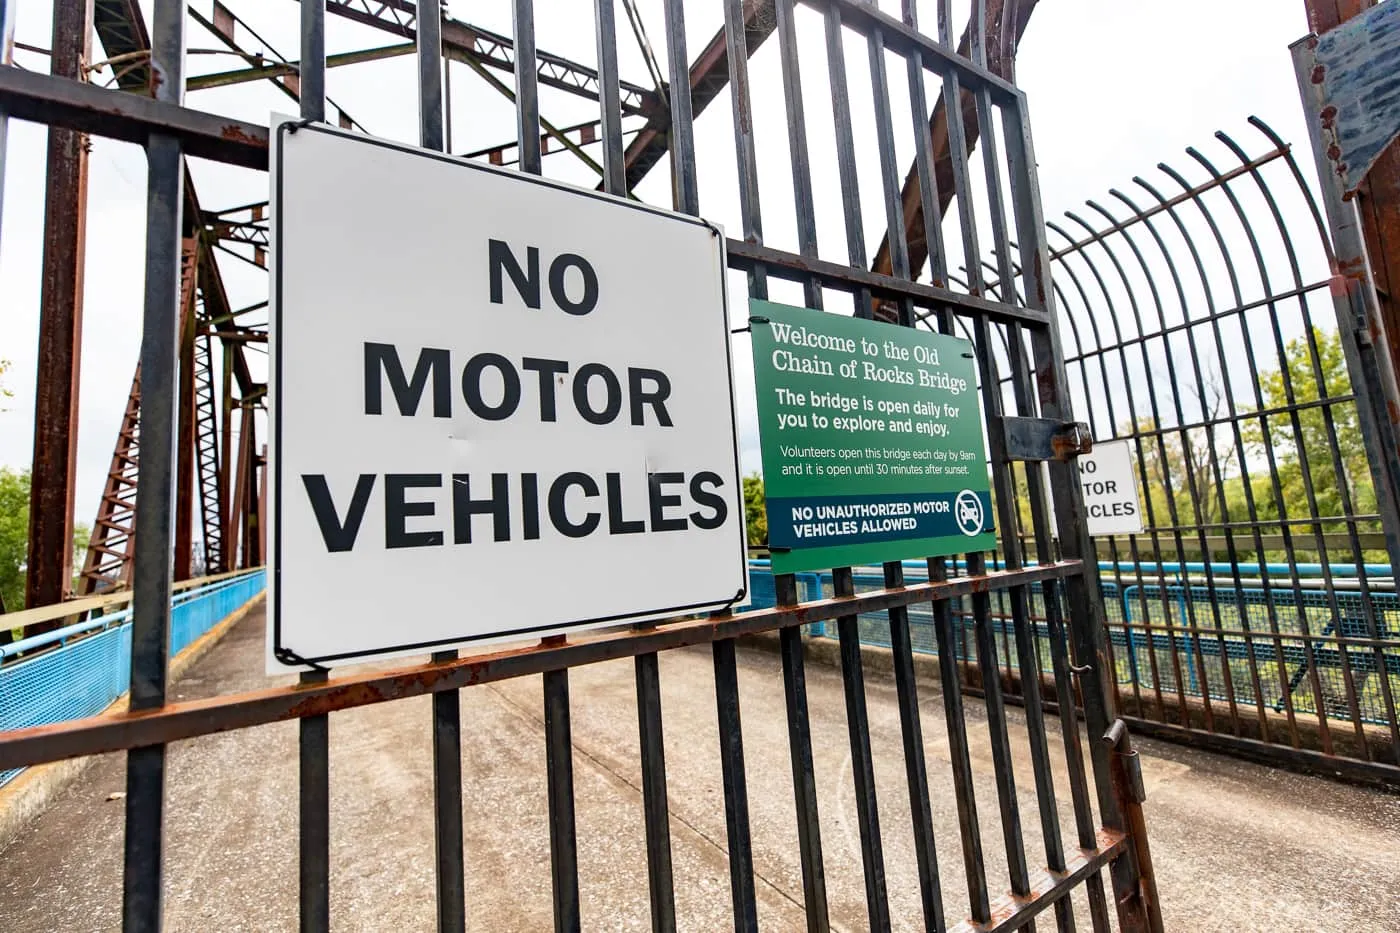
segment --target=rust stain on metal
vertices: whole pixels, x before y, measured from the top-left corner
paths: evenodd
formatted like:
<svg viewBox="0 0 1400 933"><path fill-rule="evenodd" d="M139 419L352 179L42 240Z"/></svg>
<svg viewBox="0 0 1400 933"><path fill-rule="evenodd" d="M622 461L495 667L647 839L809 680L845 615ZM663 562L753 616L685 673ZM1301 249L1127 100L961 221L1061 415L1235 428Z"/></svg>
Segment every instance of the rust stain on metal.
<svg viewBox="0 0 1400 933"><path fill-rule="evenodd" d="M1044 404L1054 400L1056 393L1056 384L1052 370L1048 367L1037 368L1036 375L1038 398Z"/></svg>
<svg viewBox="0 0 1400 933"><path fill-rule="evenodd" d="M1313 69L1310 78L1313 84L1323 84L1325 77L1325 66L1318 64Z"/></svg>
<svg viewBox="0 0 1400 933"><path fill-rule="evenodd" d="M265 147L269 144L267 138L248 133L242 125L235 123L223 125L220 135L225 139L259 147Z"/></svg>
<svg viewBox="0 0 1400 933"><path fill-rule="evenodd" d="M1064 461L1092 451L1093 441L1087 425L1080 423L1073 423L1051 436L1051 448L1054 459Z"/></svg>

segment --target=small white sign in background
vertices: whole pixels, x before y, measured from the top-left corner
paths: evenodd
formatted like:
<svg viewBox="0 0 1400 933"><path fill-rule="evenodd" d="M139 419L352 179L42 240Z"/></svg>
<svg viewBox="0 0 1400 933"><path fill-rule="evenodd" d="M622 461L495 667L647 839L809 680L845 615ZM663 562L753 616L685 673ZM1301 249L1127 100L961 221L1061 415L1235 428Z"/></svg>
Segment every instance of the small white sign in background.
<svg viewBox="0 0 1400 933"><path fill-rule="evenodd" d="M1141 506L1130 441L1126 440L1094 441L1092 452L1077 457L1082 494L1086 509L1088 533L1092 536L1127 534L1137 534L1143 531Z"/></svg>
<svg viewBox="0 0 1400 933"><path fill-rule="evenodd" d="M271 337L272 577L269 670L311 663L326 665L718 608L746 595L747 571L725 289L724 237L709 224L606 196L333 129L284 123L276 129L272 154L273 305Z"/></svg>
<svg viewBox="0 0 1400 933"><path fill-rule="evenodd" d="M1081 486L1085 502L1088 528L1090 535L1136 534L1143 531L1136 473L1128 440L1094 442L1092 451L1078 458Z"/></svg>

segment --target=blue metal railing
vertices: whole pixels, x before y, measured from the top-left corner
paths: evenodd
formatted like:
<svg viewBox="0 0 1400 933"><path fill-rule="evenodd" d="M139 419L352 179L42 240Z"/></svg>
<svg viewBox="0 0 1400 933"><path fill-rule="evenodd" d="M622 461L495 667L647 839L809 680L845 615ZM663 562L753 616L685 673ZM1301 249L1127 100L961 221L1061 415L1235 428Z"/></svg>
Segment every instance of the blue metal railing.
<svg viewBox="0 0 1400 933"><path fill-rule="evenodd" d="M97 715L129 689L131 638L130 608L0 647L0 732ZM176 594L172 601L169 655L176 656L223 619L263 591L266 572L259 570ZM0 787L11 780L23 770L0 771Z"/></svg>
<svg viewBox="0 0 1400 933"><path fill-rule="evenodd" d="M1346 694L1344 663L1350 670L1362 721L1383 724L1389 721L1380 680L1389 677L1393 695L1400 695L1400 598L1389 588L1364 595L1356 590L1295 587L1281 582L1271 587L1189 583L1126 585L1103 579L1101 587L1117 682L1142 689L1160 688L1186 694L1282 708L1285 694L1292 695L1295 710L1311 709L1316 703L1310 687L1303 683L1311 654L1325 704ZM1007 594L994 591L992 629L998 664L1011 671L1019 668ZM959 660L976 661L970 604L953 599L954 645ZM936 653L931 603L909 606L911 640L916 651ZM751 606L773 606L773 579L768 561L751 561ZM885 612L859 615L861 639L866 644L889 645L888 621ZM798 573L799 594L804 600L834 595L830 573ZM1051 670L1048 625L1042 620L1032 619L1042 673ZM883 588L883 575L868 568L857 568L853 574L856 592ZM1163 575L1204 573L1204 564L1162 564ZM906 562L905 573L910 583L927 580L924 562ZM1354 566L1333 564L1330 568L1335 582L1353 578ZM835 637L835 622L810 625L812 635ZM1321 565L1298 565L1300 578L1322 577ZM1390 576L1389 566L1366 565L1367 577ZM1039 615L1040 586L1032 583L1033 615ZM1101 561L1105 573L1124 569ZM1242 575L1258 568L1240 565ZM1258 690L1250 668L1258 672Z"/></svg>

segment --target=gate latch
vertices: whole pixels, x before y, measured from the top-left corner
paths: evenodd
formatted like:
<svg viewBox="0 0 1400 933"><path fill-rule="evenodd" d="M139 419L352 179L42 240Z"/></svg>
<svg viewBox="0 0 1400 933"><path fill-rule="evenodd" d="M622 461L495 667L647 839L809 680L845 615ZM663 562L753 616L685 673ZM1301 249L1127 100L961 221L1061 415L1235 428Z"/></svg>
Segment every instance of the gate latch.
<svg viewBox="0 0 1400 933"><path fill-rule="evenodd" d="M1049 460L1066 461L1092 450L1092 438L1088 425L1081 422L1062 422L1052 419L1025 417L1004 417L1003 422L1008 458L1013 461L1044 461Z"/></svg>

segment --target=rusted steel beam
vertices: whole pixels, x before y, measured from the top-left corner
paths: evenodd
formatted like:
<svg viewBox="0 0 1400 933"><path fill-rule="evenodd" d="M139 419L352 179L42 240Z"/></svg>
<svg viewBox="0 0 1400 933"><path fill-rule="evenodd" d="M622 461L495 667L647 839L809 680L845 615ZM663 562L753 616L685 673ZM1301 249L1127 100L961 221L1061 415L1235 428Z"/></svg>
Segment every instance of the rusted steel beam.
<svg viewBox="0 0 1400 933"><path fill-rule="evenodd" d="M149 95L151 75L149 60L150 39L137 0L95 0L93 14L94 30L108 60L123 57L125 64L115 68L117 85L127 91Z"/></svg>
<svg viewBox="0 0 1400 933"><path fill-rule="evenodd" d="M11 117L144 145L153 131L178 138L186 155L259 170L268 168L268 135L265 127L120 91L104 89L65 78L10 68L0 69L0 103Z"/></svg>
<svg viewBox="0 0 1400 933"><path fill-rule="evenodd" d="M92 530L89 547L79 581L79 593L84 596L127 585L130 578L133 538L131 533L134 519L135 478L139 463L139 447L138 432L140 401L140 368L138 363L132 382L127 404L116 441L109 471Z"/></svg>
<svg viewBox="0 0 1400 933"><path fill-rule="evenodd" d="M47 168L33 452L26 580L26 604L31 607L59 602L71 594L73 507L76 472L87 179L87 139L72 128L50 127L48 135ZM50 64L52 75L77 82L91 53L92 0L57 0L54 5ZM5 108L18 117L17 108Z"/></svg>
<svg viewBox="0 0 1400 933"><path fill-rule="evenodd" d="M697 56L689 71L689 82L693 117L697 117L720 93L729 81L728 51L725 32L722 27ZM651 116L647 124L630 142L624 154L626 189L630 192L669 150L670 113L667 108L659 108ZM747 0L744 5L744 22L747 54L751 57L756 50L772 33L776 26L773 0Z"/></svg>
<svg viewBox="0 0 1400 933"><path fill-rule="evenodd" d="M195 443L195 410L194 347L196 337L195 302L200 247L197 239L188 236L182 243L180 306L181 310L180 361L178 381L178 405L174 580L190 579L193 567Z"/></svg>
<svg viewBox="0 0 1400 933"><path fill-rule="evenodd" d="M1014 73L1014 55L1038 0L987 0L986 16L994 41L988 42L988 69L1008 81ZM946 110L941 95L929 120L930 150L933 161L940 213L946 211L954 194L953 160L949 147L949 135ZM912 276L917 276L928 257L917 164L908 170L902 190L903 213ZM965 84L961 100L964 131L969 151L975 146L979 136L974 96ZM881 274L890 275L892 267L887 235L878 249L872 268ZM965 58L970 54L970 26L963 32L956 54Z"/></svg>
<svg viewBox="0 0 1400 933"><path fill-rule="evenodd" d="M628 628L588 634L576 641L547 645L539 643L460 658L446 663L430 663L392 670L363 671L324 682L273 688L173 704L156 709L89 718L0 733L0 770L112 751L154 745L503 680L745 636L860 613L886 611L892 607L942 600L1082 574L1080 561L1063 561L1039 566L865 592L850 597L820 600L794 606L763 609L736 615L684 620L641 631Z"/></svg>
<svg viewBox="0 0 1400 933"><path fill-rule="evenodd" d="M253 494L251 473L253 453L252 437L254 429L253 412L246 399L240 404L241 418L236 466L230 466L234 471L234 493L223 538L228 555L227 559L230 567L245 568L251 566L247 534L249 505L250 498Z"/></svg>
<svg viewBox="0 0 1400 933"><path fill-rule="evenodd" d="M1394 370L1400 373L1400 146L1392 143L1376 162L1359 188L1355 200L1362 222L1363 235L1372 270L1372 276L1379 303L1380 316L1388 334ZM1311 32L1320 35L1377 4L1374 0L1304 0Z"/></svg>

